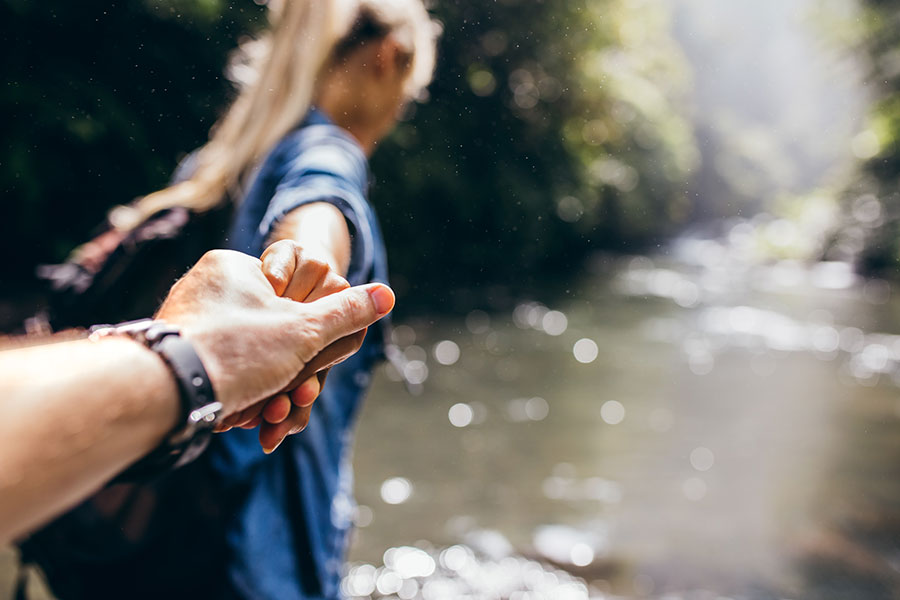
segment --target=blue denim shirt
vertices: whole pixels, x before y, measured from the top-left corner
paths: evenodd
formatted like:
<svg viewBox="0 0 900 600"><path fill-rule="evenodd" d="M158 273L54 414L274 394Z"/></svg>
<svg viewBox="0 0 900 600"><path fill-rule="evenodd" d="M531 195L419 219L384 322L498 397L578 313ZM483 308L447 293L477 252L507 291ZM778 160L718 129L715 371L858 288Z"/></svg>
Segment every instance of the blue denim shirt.
<svg viewBox="0 0 900 600"><path fill-rule="evenodd" d="M242 598L282 600L340 597L340 574L354 510L350 456L353 422L371 378L371 369L382 354L385 324L371 327L360 352L331 370L325 386L313 407L308 427L300 434L288 438L271 456L262 454L256 431L234 430L217 437L210 449L210 463L226 484L241 489L239 509L229 521L227 535L229 555L228 575L235 592ZM330 202L345 215L352 237L351 258L347 279L354 285L375 281L387 282L387 267L382 235L366 196L368 173L366 157L356 141L342 129L332 124L322 112L313 109L301 126L287 135L264 160L236 213L228 243L231 248L259 257L276 222L293 209L312 202Z"/></svg>

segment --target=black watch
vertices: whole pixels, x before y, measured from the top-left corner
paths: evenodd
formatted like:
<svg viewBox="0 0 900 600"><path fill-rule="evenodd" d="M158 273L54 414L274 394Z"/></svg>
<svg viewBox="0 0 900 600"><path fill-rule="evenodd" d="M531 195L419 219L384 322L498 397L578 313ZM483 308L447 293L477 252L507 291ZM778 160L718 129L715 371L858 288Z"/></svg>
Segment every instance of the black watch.
<svg viewBox="0 0 900 600"><path fill-rule="evenodd" d="M112 335L124 335L141 343L159 355L174 375L180 394L182 413L179 423L166 437L162 444L146 458L134 466L153 466L154 470L179 467L192 461L205 449L223 405L216 401L214 391L208 375L192 344L180 334L178 327L153 319L142 319L115 325L100 325L91 328L90 339L95 340Z"/></svg>

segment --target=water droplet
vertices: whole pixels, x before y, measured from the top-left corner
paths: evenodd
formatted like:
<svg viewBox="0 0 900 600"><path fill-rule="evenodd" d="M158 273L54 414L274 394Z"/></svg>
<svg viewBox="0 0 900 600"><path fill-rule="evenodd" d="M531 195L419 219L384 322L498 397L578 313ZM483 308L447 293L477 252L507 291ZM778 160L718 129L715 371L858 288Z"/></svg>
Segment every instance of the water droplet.
<svg viewBox="0 0 900 600"><path fill-rule="evenodd" d="M573 345L573 353L576 360L581 363L586 364L593 362L597 358L599 351L597 344L593 340L586 338L581 338Z"/></svg>
<svg viewBox="0 0 900 600"><path fill-rule="evenodd" d="M413 360L406 363L403 368L405 378L410 384L419 385L425 382L428 377L428 368L426 364L419 360Z"/></svg>
<svg viewBox="0 0 900 600"><path fill-rule="evenodd" d="M387 480L382 483L380 491L383 501L391 505L401 504L407 501L412 494L413 488L411 483L408 479L401 477L395 477Z"/></svg>
<svg viewBox="0 0 900 600"><path fill-rule="evenodd" d="M448 410L448 417L451 424L456 427L461 428L468 426L472 423L474 416L474 412L471 406L464 403L456 403Z"/></svg>
<svg viewBox="0 0 900 600"><path fill-rule="evenodd" d="M441 552L439 559L442 565L446 568L453 571L461 571L472 562L472 556L471 551L464 547L459 545L455 545L448 548Z"/></svg>
<svg viewBox="0 0 900 600"><path fill-rule="evenodd" d="M444 340L437 343L433 349L433 354L437 362L443 365L450 365L454 364L459 360L460 354L460 348L456 343L450 340Z"/></svg>
<svg viewBox="0 0 900 600"><path fill-rule="evenodd" d="M407 325L395 325L391 331L391 338L394 344L401 346L405 346L413 344L416 339L416 334L414 329Z"/></svg>
<svg viewBox="0 0 900 600"><path fill-rule="evenodd" d="M714 454L708 448L702 447L696 447L690 454L690 461L692 466L698 471L707 471L714 465Z"/></svg>
<svg viewBox="0 0 900 600"><path fill-rule="evenodd" d="M525 402L525 413L528 418L533 421L540 421L546 418L549 413L549 404L542 398L538 397L534 397Z"/></svg>
<svg viewBox="0 0 900 600"><path fill-rule="evenodd" d="M594 552L592 548L583 542L579 542L572 547L570 553L570 559L572 564L576 566L583 567L588 565L594 561Z"/></svg>
<svg viewBox="0 0 900 600"><path fill-rule="evenodd" d="M422 347L415 345L409 345L403 352L404 357L409 361L419 361L424 363L427 359L427 353Z"/></svg>
<svg viewBox="0 0 900 600"><path fill-rule="evenodd" d="M392 570L384 570L378 577L376 583L376 588L379 593L383 595L389 595L394 594L400 591L404 581L402 577Z"/></svg>
<svg viewBox="0 0 900 600"><path fill-rule="evenodd" d="M403 547L392 548L385 552L384 559L385 566L392 569L405 579L416 577L429 577L435 570L436 564L433 558L427 553L421 549L408 546L401 546Z"/></svg>
<svg viewBox="0 0 900 600"><path fill-rule="evenodd" d="M541 324L543 329L548 335L557 336L565 332L568 324L567 317L561 312L553 310L546 313L543 317Z"/></svg>
<svg viewBox="0 0 900 600"><path fill-rule="evenodd" d="M607 424L616 425L622 422L625 417L625 408L623 404L615 400L611 400L604 403L601 407L600 413L601 417Z"/></svg>
<svg viewBox="0 0 900 600"><path fill-rule="evenodd" d="M356 506L353 519L353 523L356 527L361 528L369 526L372 522L374 518L374 514L371 508L368 506L360 504L361 505Z"/></svg>

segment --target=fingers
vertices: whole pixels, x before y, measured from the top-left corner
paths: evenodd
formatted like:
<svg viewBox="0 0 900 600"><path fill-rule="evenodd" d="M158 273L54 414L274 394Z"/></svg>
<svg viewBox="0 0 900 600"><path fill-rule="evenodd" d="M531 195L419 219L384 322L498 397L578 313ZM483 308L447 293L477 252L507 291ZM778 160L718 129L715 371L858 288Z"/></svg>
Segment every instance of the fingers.
<svg viewBox="0 0 900 600"><path fill-rule="evenodd" d="M235 413L237 414L230 415L217 423L213 429L214 433L220 433L225 432L231 429L237 421L237 417L238 417L240 413Z"/></svg>
<svg viewBox="0 0 900 600"><path fill-rule="evenodd" d="M299 260L286 289L282 295L286 298L300 302L305 302L313 289L324 279L330 274L330 266L322 260L300 256Z"/></svg>
<svg viewBox="0 0 900 600"><path fill-rule="evenodd" d="M261 425L262 421L262 416L256 416L256 417L247 422L240 425L241 428L246 429L253 429Z"/></svg>
<svg viewBox="0 0 900 600"><path fill-rule="evenodd" d="M304 368L304 372L309 372L318 374L345 360L358 351L364 340L367 330L364 330L337 340L324 349ZM320 384L324 384L324 376L327 372L320 378Z"/></svg>
<svg viewBox="0 0 900 600"><path fill-rule="evenodd" d="M226 431L234 427L250 429L260 426L259 440L264 452L270 453L280 445L287 436L300 432L307 426L311 412L311 407L323 386L327 375L327 368L307 380L297 388L288 394L280 394L230 417L217 426L216 431Z"/></svg>
<svg viewBox="0 0 900 600"><path fill-rule="evenodd" d="M310 361L296 377L283 390L293 390L303 383L323 370L341 362L357 351L361 346L367 330L364 329L329 345ZM320 389L324 382L324 375L320 379Z"/></svg>
<svg viewBox="0 0 900 600"><path fill-rule="evenodd" d="M306 296L304 302L312 302L330 294L341 291L350 287L350 285L344 278L339 276L333 271L329 271Z"/></svg>
<svg viewBox="0 0 900 600"><path fill-rule="evenodd" d="M258 403L243 410L237 412L226 417L218 423L214 428L214 432L218 433L227 431L234 427L242 427L256 416L263 407Z"/></svg>
<svg viewBox="0 0 900 600"><path fill-rule="evenodd" d="M296 268L298 249L297 245L289 240L282 240L269 245L261 256L262 268L264 274L278 296L283 296Z"/></svg>
<svg viewBox="0 0 900 600"><path fill-rule="evenodd" d="M286 394L280 394L269 400L266 401L261 413L263 420L269 423L276 424L281 422L288 418L291 411L291 398Z"/></svg>
<svg viewBox="0 0 900 600"><path fill-rule="evenodd" d="M259 437L260 443L265 453L268 454L274 451L288 435L298 433L304 429L308 423L311 410L311 406L306 407L295 407L288 418L278 424L264 423L260 424Z"/></svg>
<svg viewBox="0 0 900 600"><path fill-rule="evenodd" d="M298 387L289 393L290 401L293 404L300 407L310 406L318 396L321 389L321 383L319 378L315 376L308 379Z"/></svg>
<svg viewBox="0 0 900 600"><path fill-rule="evenodd" d="M233 427L239 427L246 428L253 422L260 417L261 412L265 406L265 402L258 402L236 414L231 425Z"/></svg>
<svg viewBox="0 0 900 600"><path fill-rule="evenodd" d="M327 261L311 256L292 240L281 240L269 246L264 252L261 258L263 271L277 295L301 302L312 301L350 286L346 281L332 270Z"/></svg>
<svg viewBox="0 0 900 600"><path fill-rule="evenodd" d="M370 325L390 312L394 306L395 298L392 290L384 284L370 284L346 289L321 298L308 304L298 305L297 309L301 314L302 322L319 322L318 341L323 348L335 341L357 332Z"/></svg>

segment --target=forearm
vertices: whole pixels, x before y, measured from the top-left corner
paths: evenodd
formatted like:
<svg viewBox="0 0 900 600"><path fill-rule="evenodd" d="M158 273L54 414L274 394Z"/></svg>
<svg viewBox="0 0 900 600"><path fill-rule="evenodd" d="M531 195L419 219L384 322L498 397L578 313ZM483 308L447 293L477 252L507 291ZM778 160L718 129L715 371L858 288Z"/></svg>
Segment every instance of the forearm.
<svg viewBox="0 0 900 600"><path fill-rule="evenodd" d="M94 342L86 340L48 345L0 353L0 512L0 544L29 530L75 503L155 447L175 424L179 409L177 387L169 370L157 355L135 342L124 338L113 337Z"/></svg>
<svg viewBox="0 0 900 600"><path fill-rule="evenodd" d="M346 276L350 261L351 243L349 230L344 216L334 205L324 202L316 202L298 208L285 215L274 229L268 243L272 243L286 239L296 242L303 248L305 255L325 262L337 273L342 276Z"/></svg>

